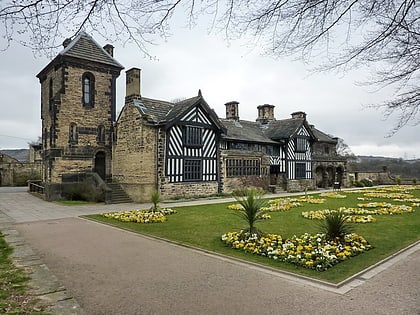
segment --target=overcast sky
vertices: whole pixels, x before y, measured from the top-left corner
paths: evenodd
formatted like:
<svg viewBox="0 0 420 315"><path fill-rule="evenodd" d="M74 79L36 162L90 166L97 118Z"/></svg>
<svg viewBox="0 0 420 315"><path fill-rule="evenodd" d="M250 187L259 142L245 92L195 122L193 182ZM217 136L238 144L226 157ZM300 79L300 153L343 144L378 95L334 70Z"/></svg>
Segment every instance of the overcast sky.
<svg viewBox="0 0 420 315"><path fill-rule="evenodd" d="M262 55L258 47L248 48L239 41L228 44L221 37L214 35L210 36L203 30L197 28L192 30L182 29L172 30L173 35L166 41L157 41L157 45L150 47L150 53L156 57L156 61L146 57L134 46L122 46L114 42L114 56L125 68L118 79L117 112L123 106L125 90L125 71L133 67L142 68L142 96L170 101L175 99L193 97L201 90L204 98L220 117L225 117L225 103L229 101L238 101L240 119L254 121L257 117L257 106L264 104L275 105L275 118L280 119L289 118L291 113L297 111L306 111L309 123L326 133L344 139L355 155L369 155L408 158L420 158L420 126L407 126L391 137L386 137L395 122L395 116L385 121L382 112L372 109L365 109L364 105L382 102L392 91L383 90L374 94L372 88L355 84L356 81L366 80L369 74L364 68L347 73L312 74L309 70L310 66L291 59L275 59ZM0 99L1 104L0 127L0 149L27 148L29 142L37 140L41 133L40 106L40 85L36 75L50 60L45 57L35 57L30 49L17 45L12 45L6 52L0 52ZM102 47L108 43L99 37L91 34Z"/></svg>

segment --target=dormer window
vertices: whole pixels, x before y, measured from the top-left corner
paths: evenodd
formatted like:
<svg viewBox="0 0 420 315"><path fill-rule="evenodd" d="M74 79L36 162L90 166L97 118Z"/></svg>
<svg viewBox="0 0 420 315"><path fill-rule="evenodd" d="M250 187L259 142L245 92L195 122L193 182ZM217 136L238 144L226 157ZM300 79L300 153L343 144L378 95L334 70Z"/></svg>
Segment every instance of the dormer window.
<svg viewBox="0 0 420 315"><path fill-rule="evenodd" d="M94 107L94 103L95 83L95 79L93 75L93 74L87 72L83 74L82 79L82 92L83 90L82 102L84 107L88 107L90 108Z"/></svg>

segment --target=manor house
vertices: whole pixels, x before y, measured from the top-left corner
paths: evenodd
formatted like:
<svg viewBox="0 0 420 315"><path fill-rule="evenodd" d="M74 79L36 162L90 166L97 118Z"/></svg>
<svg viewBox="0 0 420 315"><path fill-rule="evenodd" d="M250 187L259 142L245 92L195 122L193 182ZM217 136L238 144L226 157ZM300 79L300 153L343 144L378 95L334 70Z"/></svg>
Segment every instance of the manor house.
<svg viewBox="0 0 420 315"><path fill-rule="evenodd" d="M64 41L62 51L37 75L41 84L42 154L42 175L45 186L58 184L77 175L94 172L100 176L105 184L119 185L133 201L140 202L149 201L152 191L159 190L163 198L205 196L231 192L245 186L261 186L273 190L299 191L332 186L334 182L345 183L346 160L336 154L337 138L327 135L308 123L305 112L296 112L286 119L275 119L274 105L266 104L256 106L256 121L241 120L239 101L230 101L225 104L226 114L224 118L219 117L209 105L200 91L190 98L176 102L171 102L144 97L141 88L141 70L134 67L126 72L126 90L125 103L117 118L116 111L116 81L124 67L114 57L114 49L112 45L101 46L88 34L81 32L73 39Z"/></svg>

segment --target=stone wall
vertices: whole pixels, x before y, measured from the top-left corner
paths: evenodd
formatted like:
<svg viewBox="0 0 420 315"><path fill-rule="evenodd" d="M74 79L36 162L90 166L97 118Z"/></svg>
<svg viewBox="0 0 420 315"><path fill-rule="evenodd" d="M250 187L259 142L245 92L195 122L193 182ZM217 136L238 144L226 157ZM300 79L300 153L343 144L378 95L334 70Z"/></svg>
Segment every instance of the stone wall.
<svg viewBox="0 0 420 315"><path fill-rule="evenodd" d="M289 180L287 184L287 191L290 192L304 192L305 190L307 191L314 190L316 189L315 180L313 179L303 179L299 180Z"/></svg>
<svg viewBox="0 0 420 315"><path fill-rule="evenodd" d="M27 163L20 162L14 159L7 155L0 153L0 186L23 186L27 185L27 180L36 180L41 178L41 162Z"/></svg>
<svg viewBox="0 0 420 315"><path fill-rule="evenodd" d="M201 197L210 196L218 194L218 181L212 182L191 182L173 183L169 183L162 184L160 189L162 198L165 199L190 198L195 197Z"/></svg>
<svg viewBox="0 0 420 315"><path fill-rule="evenodd" d="M100 151L105 152L105 174L110 175L111 171L111 151L113 124L112 117L113 111L112 106L113 85L114 75L106 69L96 68L86 65L63 65L59 67L51 67L41 83L41 111L43 131L43 146L46 158L44 162L44 181L51 182L60 182L62 173L83 172L91 172L94 168L95 154ZM91 72L95 78L94 103L93 108L84 107L82 103L82 77L85 72ZM70 143L70 124L76 124L77 138L76 143ZM105 142L98 140L98 126L103 126L105 131ZM50 78L53 84L52 99L50 89ZM49 131L52 126L53 134ZM50 154L52 149L55 154ZM51 166L52 170L48 171Z"/></svg>
<svg viewBox="0 0 420 315"><path fill-rule="evenodd" d="M120 183L128 195L136 202L150 201L151 192L156 188L156 135L157 129L146 125L138 109L133 104L127 104L124 108L120 115L116 129L116 139L113 149L113 160L112 167L113 181Z"/></svg>
<svg viewBox="0 0 420 315"><path fill-rule="evenodd" d="M387 171L384 171L380 172L353 172L348 174L350 184L351 183L355 181L360 181L366 179L370 180L375 185L382 185L395 184L395 178L391 177L390 173Z"/></svg>
<svg viewBox="0 0 420 315"><path fill-rule="evenodd" d="M51 174L51 183L60 183L63 174L75 173L92 172L93 164L92 159L80 160L81 159L73 160L69 160L61 158L54 159L53 166Z"/></svg>

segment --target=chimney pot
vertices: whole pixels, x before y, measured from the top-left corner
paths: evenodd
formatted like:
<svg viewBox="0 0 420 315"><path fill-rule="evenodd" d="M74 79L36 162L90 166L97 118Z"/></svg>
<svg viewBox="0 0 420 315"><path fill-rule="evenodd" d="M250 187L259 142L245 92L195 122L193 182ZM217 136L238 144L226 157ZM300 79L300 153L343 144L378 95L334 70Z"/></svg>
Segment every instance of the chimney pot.
<svg viewBox="0 0 420 315"><path fill-rule="evenodd" d="M66 38L63 42L63 44L62 44L65 49L70 43L71 42L71 38Z"/></svg>
<svg viewBox="0 0 420 315"><path fill-rule="evenodd" d="M274 115L274 105L266 104L265 104L257 107L258 111L258 117L256 121L262 124L266 124L274 120L275 120Z"/></svg>
<svg viewBox="0 0 420 315"><path fill-rule="evenodd" d="M113 57L114 47L113 45L109 44L108 44L103 47L106 52L112 57Z"/></svg>
<svg viewBox="0 0 420 315"><path fill-rule="evenodd" d="M306 113L302 111L298 111L291 114L291 115L293 119L306 119Z"/></svg>
<svg viewBox="0 0 420 315"><path fill-rule="evenodd" d="M235 101L233 101L225 103L226 109L226 119L228 119L238 121L239 119L239 115L238 106L239 102Z"/></svg>

